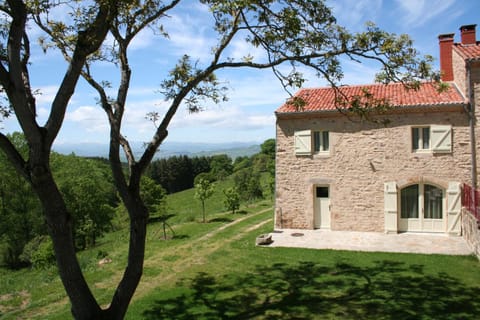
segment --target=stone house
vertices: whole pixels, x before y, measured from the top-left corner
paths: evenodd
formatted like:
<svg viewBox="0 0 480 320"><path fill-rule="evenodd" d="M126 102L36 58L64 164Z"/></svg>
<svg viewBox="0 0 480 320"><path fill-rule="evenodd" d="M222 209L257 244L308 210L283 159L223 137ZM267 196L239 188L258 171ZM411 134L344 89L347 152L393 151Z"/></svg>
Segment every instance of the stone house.
<svg viewBox="0 0 480 320"><path fill-rule="evenodd" d="M376 84L342 87L341 92L347 97L361 96L366 89L376 99L386 99L393 107L384 114L375 116L379 122L388 119L388 124L353 119L338 110L334 90L330 88L301 89L296 95L306 103L300 110L289 104L283 104L276 112L276 177L275 228L324 229L396 233L405 231L446 233L454 235L461 235L461 187L463 183L477 186L477 155L480 144L479 130L476 126L480 115L480 42L476 42L475 25L461 26L461 42L454 43L454 34L439 35L440 61L443 81L449 84L447 91L439 92L433 83L423 82L418 90L408 90L401 84Z"/></svg>

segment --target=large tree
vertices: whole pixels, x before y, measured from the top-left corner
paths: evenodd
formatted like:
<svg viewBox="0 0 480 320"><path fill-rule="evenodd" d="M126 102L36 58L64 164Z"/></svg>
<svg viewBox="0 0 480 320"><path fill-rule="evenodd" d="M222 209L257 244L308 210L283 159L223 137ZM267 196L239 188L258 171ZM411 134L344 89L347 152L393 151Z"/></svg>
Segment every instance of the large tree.
<svg viewBox="0 0 480 320"><path fill-rule="evenodd" d="M180 0L163 1L158 0L28 1L9 0L0 2L0 80L1 90L9 101L0 108L1 115L14 113L28 143L29 151L27 157L21 154L4 133L0 133L0 147L19 174L29 182L40 200L53 243L60 277L71 302L73 316L78 319L122 319L142 275L148 213L140 192L140 179L155 153L168 134L167 130L175 114L182 105L192 112L201 111L204 100L222 101L226 94L215 73L221 69L248 68L272 70L285 88L301 86L304 80L300 67L310 68L336 86L342 79L341 56L358 61L366 59L379 62L383 72L380 80L411 83L430 71L427 64L418 57L409 38L384 32L369 24L364 32L352 34L337 24L329 9L322 0L200 0L201 5L209 9L212 32L216 32L217 43L212 47L209 61L205 63L193 59L186 52L180 56L167 77L163 81L160 89L169 105L165 114L152 113L148 115L157 127L141 156L137 158L122 131L122 125L132 73L129 61L129 45L145 28L156 27L158 36L167 36L167 31L162 26L170 11L180 4ZM98 92L99 105L106 113L110 127L109 159L116 187L130 217L130 239L127 265L109 306L103 311L90 290L77 260L72 234L72 218L50 169L50 156L53 144L61 128L69 102L81 76ZM30 80L32 45L39 30L28 27L34 23L45 33L40 40L46 49L53 47L60 50L68 63L50 107L47 121L43 124L38 123L35 93ZM239 59L228 56L228 49L237 41L243 41L262 54L251 54ZM95 63L110 63L118 65L118 80L112 73L107 80L100 78L93 73ZM121 162L122 149L128 163L127 173ZM57 22L54 12L70 13ZM108 95L107 90L117 89L114 97ZM113 83L119 84L117 88L108 88ZM294 101L300 108L302 101Z"/></svg>

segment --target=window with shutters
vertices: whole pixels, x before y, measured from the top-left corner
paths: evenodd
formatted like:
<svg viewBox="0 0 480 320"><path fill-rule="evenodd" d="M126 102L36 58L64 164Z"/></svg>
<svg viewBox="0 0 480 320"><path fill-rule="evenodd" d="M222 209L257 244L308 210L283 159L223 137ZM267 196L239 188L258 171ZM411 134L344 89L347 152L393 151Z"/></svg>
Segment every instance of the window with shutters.
<svg viewBox="0 0 480 320"><path fill-rule="evenodd" d="M450 125L430 125L432 126L418 127L412 127L412 152L424 152L443 153L447 153L452 152L452 129Z"/></svg>
<svg viewBox="0 0 480 320"><path fill-rule="evenodd" d="M414 218L418 219L420 215L419 213L422 212L425 219L443 219L443 190L435 186L428 184L416 184L407 187L401 190L401 219Z"/></svg>
<svg viewBox="0 0 480 320"><path fill-rule="evenodd" d="M328 153L329 149L329 132L327 131L314 131L313 134L313 138L314 147L313 149L314 153Z"/></svg>
<svg viewBox="0 0 480 320"><path fill-rule="evenodd" d="M421 151L430 150L430 127L413 127L412 130L412 148L414 152Z"/></svg>
<svg viewBox="0 0 480 320"><path fill-rule="evenodd" d="M295 131L294 137L295 153L297 155L327 154L329 153L330 144L328 131L320 131L303 130L299 131Z"/></svg>

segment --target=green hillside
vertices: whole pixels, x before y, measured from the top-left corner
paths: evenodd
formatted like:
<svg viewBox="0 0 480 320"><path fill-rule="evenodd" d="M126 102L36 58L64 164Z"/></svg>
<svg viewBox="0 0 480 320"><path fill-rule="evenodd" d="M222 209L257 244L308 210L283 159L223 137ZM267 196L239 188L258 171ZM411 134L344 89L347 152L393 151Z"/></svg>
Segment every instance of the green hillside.
<svg viewBox="0 0 480 320"><path fill-rule="evenodd" d="M478 260L474 257L352 252L341 251L259 247L255 246L255 237L273 231L273 204L269 194L264 200L243 204L236 215L226 212L223 206L223 190L233 185L232 178L216 182L216 193L206 202L207 222L202 224L200 202L194 199L192 189L167 196L168 212L176 215L169 220L174 234L168 228L168 240L164 240L162 223L149 224L144 274L125 319L394 319L476 319L480 311L480 301L476 298L480 292L480 276ZM0 270L0 319L71 319L69 303L54 266L42 269ZM124 269L128 243L128 229L124 228L104 235L94 248L79 252L79 260L92 289L101 304L108 304ZM106 264L98 264L104 258L108 259Z"/></svg>

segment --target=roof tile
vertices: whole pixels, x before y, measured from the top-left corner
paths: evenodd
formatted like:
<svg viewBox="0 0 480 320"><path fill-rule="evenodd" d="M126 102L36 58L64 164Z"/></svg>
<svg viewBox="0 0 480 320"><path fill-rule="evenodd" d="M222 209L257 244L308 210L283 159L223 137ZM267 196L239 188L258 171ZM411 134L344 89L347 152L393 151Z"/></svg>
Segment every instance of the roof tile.
<svg viewBox="0 0 480 320"><path fill-rule="evenodd" d="M384 99L394 106L401 107L428 106L433 106L459 104L465 103L465 100L452 83L446 91L439 92L434 84L430 82L423 82L418 90L409 89L400 83L351 86L340 87L341 92L348 98L364 95L365 90L372 94L373 98L379 100ZM329 87L317 88L303 89L299 90L295 96L304 100L306 104L300 112L292 104L286 103L277 109L276 113L316 112L329 111L337 110L338 106L334 88Z"/></svg>
<svg viewBox="0 0 480 320"><path fill-rule="evenodd" d="M462 58L466 60L476 60L480 59L480 44L478 41L476 44L466 45L464 45L460 43L455 43L453 47L456 52L459 53Z"/></svg>

